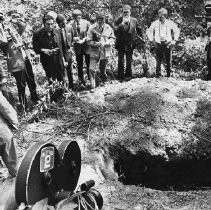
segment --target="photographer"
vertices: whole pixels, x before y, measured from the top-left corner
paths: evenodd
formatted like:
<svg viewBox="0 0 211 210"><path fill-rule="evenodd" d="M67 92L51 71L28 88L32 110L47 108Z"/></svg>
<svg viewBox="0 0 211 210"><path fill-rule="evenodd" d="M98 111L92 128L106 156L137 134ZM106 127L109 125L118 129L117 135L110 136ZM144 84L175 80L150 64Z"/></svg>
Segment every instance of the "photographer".
<svg viewBox="0 0 211 210"><path fill-rule="evenodd" d="M8 71L15 77L17 86L19 99L21 107L26 110L27 108L27 101L25 93L26 83L27 83L30 91L31 99L36 104L39 99L37 95L35 81L31 63L26 53L23 41L21 36L26 28L26 24L21 20L20 15L14 10L8 12L9 17L7 21L4 26L4 19L2 13L1 20L1 30L3 30L6 36L6 43L0 45L0 48L3 52L7 59L7 63Z"/></svg>
<svg viewBox="0 0 211 210"><path fill-rule="evenodd" d="M170 77L171 69L172 50L172 46L174 46L179 37L180 32L176 24L172 21L166 18L168 13L166 9L165 8L161 8L158 12L158 20L154 21L151 25L147 32L147 35L152 44L154 45L156 54L156 76L159 77L161 76L161 63L164 55L166 60L167 66L167 77Z"/></svg>
<svg viewBox="0 0 211 210"><path fill-rule="evenodd" d="M60 82L63 81L67 81L67 75L65 71L64 64L63 56L62 41L60 32L56 29L54 28L55 22L53 17L49 15L44 15L43 20L44 27L40 29L33 34L33 48L36 53L40 54L40 58L41 62L46 74L46 76L50 82L51 80L55 81L56 80Z"/></svg>

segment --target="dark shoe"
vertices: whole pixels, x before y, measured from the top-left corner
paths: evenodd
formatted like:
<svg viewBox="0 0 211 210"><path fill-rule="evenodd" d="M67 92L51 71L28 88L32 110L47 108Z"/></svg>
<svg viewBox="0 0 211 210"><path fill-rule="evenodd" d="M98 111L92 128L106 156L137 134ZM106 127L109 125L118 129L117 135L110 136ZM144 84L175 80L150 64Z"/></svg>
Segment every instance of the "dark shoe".
<svg viewBox="0 0 211 210"><path fill-rule="evenodd" d="M90 93L94 93L95 92L95 88L92 88L90 91Z"/></svg>
<svg viewBox="0 0 211 210"><path fill-rule="evenodd" d="M125 81L130 81L132 79L132 75L131 77L127 77L126 76Z"/></svg>
<svg viewBox="0 0 211 210"><path fill-rule="evenodd" d="M37 94L36 92L32 92L31 95L31 101L35 103L37 103L40 99Z"/></svg>

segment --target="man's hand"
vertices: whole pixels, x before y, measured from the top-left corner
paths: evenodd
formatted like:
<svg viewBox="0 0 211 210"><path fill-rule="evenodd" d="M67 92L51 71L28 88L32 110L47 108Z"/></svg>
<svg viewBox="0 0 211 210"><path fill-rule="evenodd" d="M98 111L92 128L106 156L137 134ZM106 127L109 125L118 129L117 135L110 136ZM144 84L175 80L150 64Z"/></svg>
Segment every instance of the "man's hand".
<svg viewBox="0 0 211 210"><path fill-rule="evenodd" d="M153 40L152 42L151 40L151 45L153 45L156 49L157 45L157 44L155 40Z"/></svg>
<svg viewBox="0 0 211 210"><path fill-rule="evenodd" d="M2 86L6 84L7 83L7 79L6 78L2 78L0 81L0 85L2 85Z"/></svg>
<svg viewBox="0 0 211 210"><path fill-rule="evenodd" d="M174 46L176 43L176 41L174 40L171 41L171 46Z"/></svg>
<svg viewBox="0 0 211 210"><path fill-rule="evenodd" d="M42 52L47 55L50 56L53 54L52 50L48 49L41 49L41 53Z"/></svg>
<svg viewBox="0 0 211 210"><path fill-rule="evenodd" d="M77 43L78 42L80 41L79 37L75 37L74 36L73 41Z"/></svg>
<svg viewBox="0 0 211 210"><path fill-rule="evenodd" d="M64 67L67 67L68 66L68 62L64 61Z"/></svg>
<svg viewBox="0 0 211 210"><path fill-rule="evenodd" d="M102 43L100 42L95 42L95 46L97 47L101 47L102 45Z"/></svg>

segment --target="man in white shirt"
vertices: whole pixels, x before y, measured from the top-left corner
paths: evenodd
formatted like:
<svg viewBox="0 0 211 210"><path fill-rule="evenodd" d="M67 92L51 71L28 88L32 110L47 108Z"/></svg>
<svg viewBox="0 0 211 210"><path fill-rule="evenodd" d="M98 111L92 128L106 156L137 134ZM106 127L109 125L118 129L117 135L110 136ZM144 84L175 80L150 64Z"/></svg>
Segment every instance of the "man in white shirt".
<svg viewBox="0 0 211 210"><path fill-rule="evenodd" d="M167 67L167 77L170 77L171 70L172 50L172 46L175 45L175 44L179 37L180 32L179 29L175 23L167 18L167 14L168 14L167 10L165 8L161 8L158 12L158 19L152 23L150 27L147 32L147 35L149 39L153 44L155 46L156 56L156 73L157 77L161 77L161 62L163 58L163 54L165 56Z"/></svg>

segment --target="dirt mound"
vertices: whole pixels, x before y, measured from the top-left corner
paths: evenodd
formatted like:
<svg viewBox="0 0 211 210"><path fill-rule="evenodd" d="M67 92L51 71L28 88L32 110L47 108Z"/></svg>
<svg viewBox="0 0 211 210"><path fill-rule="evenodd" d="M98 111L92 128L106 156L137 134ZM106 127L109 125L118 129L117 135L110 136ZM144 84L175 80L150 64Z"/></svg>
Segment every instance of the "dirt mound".
<svg viewBox="0 0 211 210"><path fill-rule="evenodd" d="M99 148L99 152L106 147L108 148L107 154L115 160L115 168L118 173L121 180L126 184L143 184L152 188L165 189L169 189L169 186L179 189L184 189L195 186L210 186L211 180L209 179L211 172L208 167L210 160L210 152L211 140L209 140L210 132L210 100L211 83L199 80L189 81L181 81L171 78L151 79L143 78L141 79L135 79L123 84L118 84L106 85L105 88L98 88L94 94L84 94L81 100L86 104L97 107L102 110L100 114L95 116L88 124L88 134L90 142L87 142L90 148Z"/></svg>
<svg viewBox="0 0 211 210"><path fill-rule="evenodd" d="M80 180L84 181L93 177L96 181L97 187L105 199L105 209L119 208L128 209L129 203L136 209L147 207L151 209L159 209L183 207L190 210L194 206L203 207L211 206L208 201L209 191L204 192L200 191L200 195L193 191L180 193L172 190L190 190L206 189L211 187L210 153L211 144L210 135L210 120L211 104L210 100L211 88L211 83L200 80L188 81L179 80L172 78L142 78L123 83L113 81L102 87L98 87L94 94L88 91L76 92L70 92L66 101L60 104L52 104L48 106L48 110L39 114L34 122L32 122L30 113L22 119L20 132L16 134L19 158L21 157L33 142L42 141L51 141L57 145L63 140L70 139L78 141L82 151L82 171ZM195 198L204 199L202 203L195 203ZM150 189L166 190L164 192ZM122 181L122 185L116 180Z"/></svg>
<svg viewBox="0 0 211 210"><path fill-rule="evenodd" d="M81 100L86 104L97 107L102 110L101 115L97 116L92 124L90 131L90 135L94 138L97 128L97 135L102 137L105 141L112 144L119 143L134 152L142 150L147 151L153 155L158 155L170 160L186 155L186 149L193 149L186 146L195 142L198 147L200 142L205 144L209 143L209 125L210 119L209 115L210 109L209 97L211 90L211 84L200 80L188 81L178 81L172 78L151 79L144 78L140 79L135 79L123 84L119 83L105 86L105 88L98 88L94 94L87 93L82 95ZM199 157L204 157L203 152L207 152L210 150L199 153L197 150L195 155ZM98 137L94 141L101 142ZM100 128L99 124L103 124L103 129Z"/></svg>

